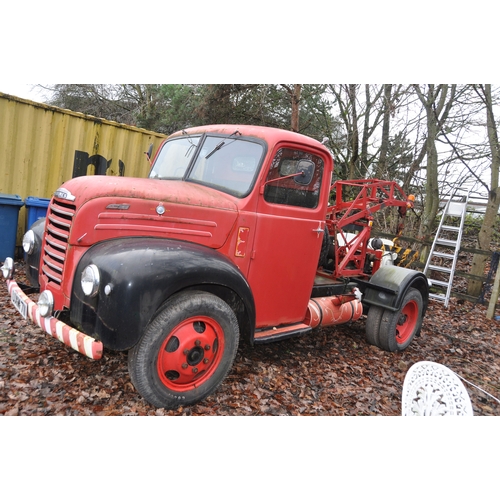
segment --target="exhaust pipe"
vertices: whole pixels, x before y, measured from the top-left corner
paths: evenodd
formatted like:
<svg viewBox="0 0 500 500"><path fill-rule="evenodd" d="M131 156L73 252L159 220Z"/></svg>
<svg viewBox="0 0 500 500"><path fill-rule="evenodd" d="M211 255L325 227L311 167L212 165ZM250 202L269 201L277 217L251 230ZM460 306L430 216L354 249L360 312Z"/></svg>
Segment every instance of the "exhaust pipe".
<svg viewBox="0 0 500 500"><path fill-rule="evenodd" d="M361 316L363 312L362 302L353 296L332 296L330 297L323 297L310 299L306 316L304 323L313 328L320 326L329 326L336 325L358 320Z"/></svg>

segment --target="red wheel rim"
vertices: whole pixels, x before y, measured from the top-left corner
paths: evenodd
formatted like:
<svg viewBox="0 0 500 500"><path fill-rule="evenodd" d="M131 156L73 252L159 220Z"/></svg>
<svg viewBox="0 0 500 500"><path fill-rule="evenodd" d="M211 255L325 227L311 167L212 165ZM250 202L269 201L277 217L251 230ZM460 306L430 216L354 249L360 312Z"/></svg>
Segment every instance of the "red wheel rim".
<svg viewBox="0 0 500 500"><path fill-rule="evenodd" d="M189 391L198 387L211 377L221 361L224 350L224 336L222 328L219 323L212 318L203 316L195 316L180 323L163 342L158 354L157 367L158 376L166 387L177 392Z"/></svg>
<svg viewBox="0 0 500 500"><path fill-rule="evenodd" d="M418 317L418 305L416 301L412 300L405 304L405 305L401 311L396 328L396 340L398 344L403 344L407 342L411 337L413 333L417 323Z"/></svg>

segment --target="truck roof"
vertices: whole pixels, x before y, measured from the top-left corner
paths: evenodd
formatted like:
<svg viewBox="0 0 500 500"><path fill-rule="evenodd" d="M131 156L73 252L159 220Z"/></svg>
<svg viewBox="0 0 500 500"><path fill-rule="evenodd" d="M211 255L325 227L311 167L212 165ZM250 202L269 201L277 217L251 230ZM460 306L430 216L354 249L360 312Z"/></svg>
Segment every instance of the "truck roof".
<svg viewBox="0 0 500 500"><path fill-rule="evenodd" d="M270 127L249 125L229 124L216 124L189 128L176 132L169 137L179 136L185 133L192 134L213 133L226 135L234 133L236 131L240 132L242 135L254 137L264 140L269 143L276 143L282 141L300 142L302 144L327 150L319 141L308 136L287 130Z"/></svg>

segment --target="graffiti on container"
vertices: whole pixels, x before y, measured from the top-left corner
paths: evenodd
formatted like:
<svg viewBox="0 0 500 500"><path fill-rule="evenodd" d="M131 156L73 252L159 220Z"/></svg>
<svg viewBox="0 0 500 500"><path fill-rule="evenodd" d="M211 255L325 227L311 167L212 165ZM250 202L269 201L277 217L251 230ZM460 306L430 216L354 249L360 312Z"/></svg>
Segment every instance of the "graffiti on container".
<svg viewBox="0 0 500 500"><path fill-rule="evenodd" d="M86 152L75 150L74 164L73 169L73 178L88 175L88 167L92 165L95 167L94 175L106 175L112 163L112 159L108 160L104 157L100 155L94 155L90 156ZM119 176L124 176L125 169L125 165L122 160L119 160Z"/></svg>

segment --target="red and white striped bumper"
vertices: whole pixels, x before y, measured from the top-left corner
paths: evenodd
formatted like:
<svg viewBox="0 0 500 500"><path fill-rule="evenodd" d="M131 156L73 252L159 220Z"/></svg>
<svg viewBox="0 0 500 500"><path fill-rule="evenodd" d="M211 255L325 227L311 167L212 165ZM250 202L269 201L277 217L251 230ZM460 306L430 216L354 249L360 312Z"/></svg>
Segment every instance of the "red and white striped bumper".
<svg viewBox="0 0 500 500"><path fill-rule="evenodd" d="M27 296L14 280L7 280L8 290L12 299L14 289L17 295L27 306L27 316L44 331L80 353L92 359L96 360L101 358L103 353L103 347L102 343L83 333L69 326L53 317L44 318L40 315L38 305Z"/></svg>

